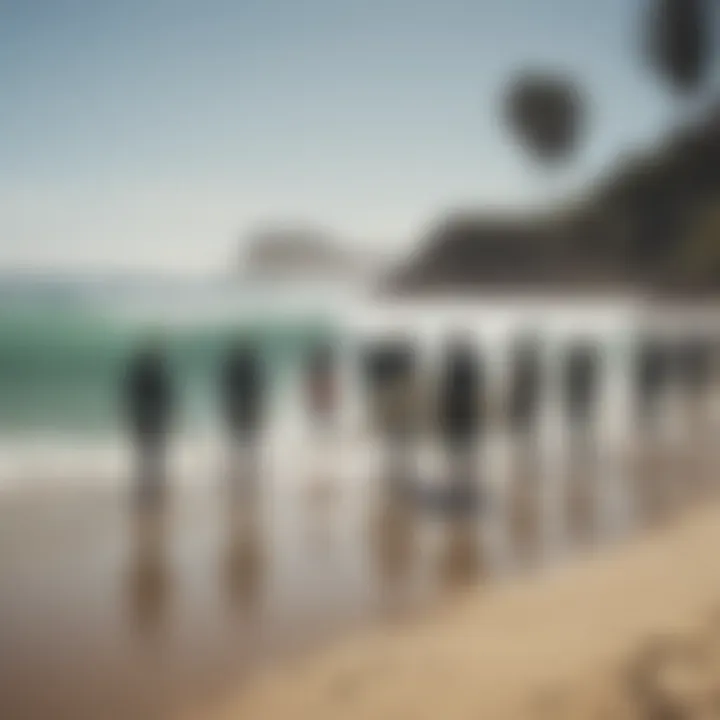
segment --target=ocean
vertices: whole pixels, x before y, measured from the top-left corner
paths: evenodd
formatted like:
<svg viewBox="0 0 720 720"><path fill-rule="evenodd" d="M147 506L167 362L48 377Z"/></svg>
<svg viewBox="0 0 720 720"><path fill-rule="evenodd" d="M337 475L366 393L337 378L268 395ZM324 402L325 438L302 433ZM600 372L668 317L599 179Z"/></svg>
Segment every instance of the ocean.
<svg viewBox="0 0 720 720"><path fill-rule="evenodd" d="M179 394L180 426L188 429L213 420L215 413L217 367L223 352L234 337L249 333L260 342L275 387L313 341L331 337L336 330L329 315L305 302L304 312L294 311L267 288L245 288L236 284L217 282L178 282L74 280L30 280L23 282L16 280L0 286L0 432L6 436L48 431L64 434L105 434L119 430L118 391L125 366L135 349L149 336L160 338L165 348Z"/></svg>
<svg viewBox="0 0 720 720"><path fill-rule="evenodd" d="M533 329L547 337L551 352L561 351L565 343L590 332L603 346L603 425L614 437L625 436L625 362L632 345L633 315L626 309L602 302L593 306L564 301L543 305L526 301L402 304L370 301L348 286L244 282L230 278L202 279L112 276L47 277L11 275L0 277L0 485L49 481L97 483L104 479L127 479L132 455L124 432L120 390L125 369L134 352L148 337L159 338L165 347L176 390L177 416L173 434L172 459L174 476L198 480L215 471L224 438L219 409L218 371L225 349L236 336L249 334L260 344L270 381L271 436L279 439L278 452L290 466L298 460L289 449L291 439L297 440L302 455L303 416L297 372L313 344L328 340L350 349L355 335L393 333L398 328L422 334L435 348L460 329L475 334L491 373L496 373L501 387L507 349L514 333ZM552 416L542 423L551 444L563 425L556 413L557 397L548 406ZM350 370L348 391L342 400L349 407L359 395ZM362 401L346 414L362 408Z"/></svg>
<svg viewBox="0 0 720 720"><path fill-rule="evenodd" d="M59 473L78 476L78 465L84 465L96 472L118 463L117 458L125 452L120 390L125 367L137 348L150 337L160 340L167 354L176 392L177 417L174 430L187 450L219 432L218 368L226 346L239 335L253 337L261 346L277 412L281 412L289 379L312 343L337 338L341 329L337 319L338 300L337 290L280 287L219 279L122 278L93 276L64 278L8 276L0 278L0 480ZM58 456L65 458L59 471Z"/></svg>
<svg viewBox="0 0 720 720"><path fill-rule="evenodd" d="M567 300L557 307L495 305L477 301L457 307L360 302L344 289L263 286L220 280L12 278L0 279L0 488L18 490L0 493L0 641L8 650L0 660L0 709L6 716L95 718L110 707L123 717L160 717L224 694L266 664L327 642L341 632L426 609L446 592L559 562L621 538L712 484L717 424L705 423L703 432L686 429L682 443L638 442L628 426L626 371L635 320L629 310L601 305L595 313ZM513 334L533 327L549 338L557 362L567 343L589 334L602 344L602 418L593 441L568 458L561 431L568 429L550 384L537 448L511 436L501 418L484 435L471 471L482 501L472 517L454 517L400 497L366 437L350 432L311 435L299 409L295 371L309 346L320 338L343 342L347 337L396 331L423 332L429 351L460 330L475 332L485 360L501 374ZM149 516L126 501L134 479L132 453L122 429L118 390L126 363L149 333L166 344L181 412L170 452L171 500ZM272 380L274 435L254 493L227 494L228 445L219 426L217 372L224 347L238 333L251 333L260 340ZM413 484L419 489L448 482L448 467L432 441L416 450Z"/></svg>

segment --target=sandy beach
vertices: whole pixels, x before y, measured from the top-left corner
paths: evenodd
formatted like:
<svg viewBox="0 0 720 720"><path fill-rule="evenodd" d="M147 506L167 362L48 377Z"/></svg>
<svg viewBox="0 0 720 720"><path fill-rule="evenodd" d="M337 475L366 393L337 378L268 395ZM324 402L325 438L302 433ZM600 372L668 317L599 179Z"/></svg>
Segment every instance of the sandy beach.
<svg viewBox="0 0 720 720"><path fill-rule="evenodd" d="M367 719L590 718L720 718L720 581L715 550L720 542L720 509L714 505L688 512L662 528L652 529L627 545L605 548L589 558L501 584L462 593L428 616L356 636L306 660L291 662L256 679L238 696L191 716L193 720L298 719Z"/></svg>
<svg viewBox="0 0 720 720"><path fill-rule="evenodd" d="M720 231L720 0L458 2L157 0L0 2L0 720L720 720Z"/></svg>
<svg viewBox="0 0 720 720"><path fill-rule="evenodd" d="M658 635L700 628L720 605L720 573L713 573L713 548L720 539L720 509L712 504L710 448L693 438L697 475L672 448L657 448L620 483L614 465L592 455L575 457L564 480L541 471L531 453L499 485L491 473L492 465L477 467L483 503L458 516L433 504L434 491L410 496L394 487L390 477L350 466L331 483L312 462L294 472L272 463L254 490L229 495L228 478L207 472L196 485L173 484L164 503L152 510L132 502L131 484L93 487L41 485L5 490L0 503L0 718L77 720L275 718L561 717L562 704L595 697L600 690L622 699L636 664Z"/></svg>

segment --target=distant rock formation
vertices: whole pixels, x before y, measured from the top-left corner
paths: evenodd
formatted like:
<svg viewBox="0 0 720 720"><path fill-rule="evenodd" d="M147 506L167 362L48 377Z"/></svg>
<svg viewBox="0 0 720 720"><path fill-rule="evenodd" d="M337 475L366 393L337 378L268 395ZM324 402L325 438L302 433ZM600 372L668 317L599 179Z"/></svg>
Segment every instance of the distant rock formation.
<svg viewBox="0 0 720 720"><path fill-rule="evenodd" d="M583 287L617 285L624 280L622 271L608 254L585 252L566 226L549 217L537 216L518 218L465 213L451 216L434 228L421 245L421 250L385 285L397 292L481 291L538 289L572 285Z"/></svg>
<svg viewBox="0 0 720 720"><path fill-rule="evenodd" d="M630 287L662 292L720 291L720 275L704 278L704 287L698 286L697 277L686 272L686 258L691 233L699 215L709 207L720 207L720 108L703 120L675 134L654 151L625 161L590 188L583 200L572 208L520 217L516 215L456 214L438 223L408 260L382 283L390 292L482 291L580 287ZM720 259L720 227L715 245L703 247Z"/></svg>
<svg viewBox="0 0 720 720"><path fill-rule="evenodd" d="M243 273L248 277L267 279L315 280L334 280L338 281L356 279L369 270L363 260L354 252L334 241L324 232L312 229L275 229L265 230L254 235L247 245L242 264Z"/></svg>

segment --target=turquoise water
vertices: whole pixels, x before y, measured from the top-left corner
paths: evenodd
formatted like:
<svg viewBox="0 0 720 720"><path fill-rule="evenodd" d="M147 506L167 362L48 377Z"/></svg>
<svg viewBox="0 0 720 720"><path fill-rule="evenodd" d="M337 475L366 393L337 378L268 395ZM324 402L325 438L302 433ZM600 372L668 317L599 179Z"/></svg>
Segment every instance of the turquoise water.
<svg viewBox="0 0 720 720"><path fill-rule="evenodd" d="M336 333L332 320L321 309L290 317L278 303L260 302L260 293L229 284L155 283L150 281L129 285L84 281L43 282L14 280L11 287L0 282L0 431L5 436L45 430L87 434L114 432L119 427L119 385L128 357L148 333L162 337L177 386L180 411L179 423L187 427L212 422L215 416L217 369L224 348L237 333L252 334L261 346L275 388L281 388L284 376L312 342Z"/></svg>

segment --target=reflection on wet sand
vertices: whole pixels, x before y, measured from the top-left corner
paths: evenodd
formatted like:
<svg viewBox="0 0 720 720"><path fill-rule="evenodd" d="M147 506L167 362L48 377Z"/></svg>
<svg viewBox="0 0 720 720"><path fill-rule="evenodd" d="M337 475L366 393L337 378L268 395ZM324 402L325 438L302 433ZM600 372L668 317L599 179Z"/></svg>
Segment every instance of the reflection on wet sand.
<svg viewBox="0 0 720 720"><path fill-rule="evenodd" d="M164 507L158 504L151 505L139 505L134 513L134 545L128 577L129 607L132 621L136 629L142 634L158 629L168 608L168 604L171 598L171 584L172 580L169 559L166 552L166 515Z"/></svg>
<svg viewBox="0 0 720 720"><path fill-rule="evenodd" d="M438 574L443 588L447 590L454 590L468 586L485 576L485 567L481 541L476 524L465 519L457 519L447 524L444 529L444 541L439 560Z"/></svg>
<svg viewBox="0 0 720 720"><path fill-rule="evenodd" d="M309 554L320 557L328 557L332 555L334 550L334 515L336 511L337 497L332 490L336 488L329 477L315 475L308 478L310 484L307 492L303 497L298 510L302 512L303 518L304 538L307 542L304 546Z"/></svg>
<svg viewBox="0 0 720 720"><path fill-rule="evenodd" d="M682 455L687 464L688 482L693 500L701 500L711 492L712 488L713 468L711 451L717 427L713 427L712 411L713 387L709 386L704 392L695 392L688 398L687 409L687 416L688 432L693 441Z"/></svg>
<svg viewBox="0 0 720 720"><path fill-rule="evenodd" d="M386 607L394 608L398 600L402 598L402 591L408 584L418 552L418 543L416 510L394 493L385 491L379 505L371 516L370 536L378 580L381 603Z"/></svg>
<svg viewBox="0 0 720 720"><path fill-rule="evenodd" d="M245 443L231 442L226 453L225 468L225 489L228 495L229 502L233 503L242 502L248 495L252 497L258 492L257 484L262 474L262 463L259 450L257 447Z"/></svg>
<svg viewBox="0 0 720 720"><path fill-rule="evenodd" d="M655 424L641 429L636 448L635 483L639 521L645 523L655 523L662 522L672 515L684 502L690 489L689 470L686 460L691 455L679 444L677 417L667 413ZM698 451L696 446L692 452Z"/></svg>
<svg viewBox="0 0 720 720"><path fill-rule="evenodd" d="M374 557L380 601L384 610L399 611L412 607L412 599L425 582L430 593L450 591L465 587L483 578L488 572L483 545L482 523L476 507L469 508L469 512L458 512L458 506L437 501L438 497L457 497L456 489L451 484L444 492L435 490L431 493L399 494L388 489L387 482L380 491L370 515L369 537Z"/></svg>
<svg viewBox="0 0 720 720"><path fill-rule="evenodd" d="M566 501L568 530L571 544L586 545L593 542L597 528L597 490L599 466L597 448L590 437L583 433L571 437L571 444L569 448L567 496Z"/></svg>
<svg viewBox="0 0 720 720"><path fill-rule="evenodd" d="M523 434L516 439L508 481L507 493L508 497L508 516L507 520L509 541L512 546L514 564L522 567L533 564L539 560L538 552L542 536L541 492L542 473L540 465L541 458L538 446L532 434Z"/></svg>
<svg viewBox="0 0 720 720"><path fill-rule="evenodd" d="M680 464L695 456L698 470L712 469L715 449L711 433L682 433L682 448L661 421L637 434L626 468L620 449L615 460L590 441L564 448L563 463L547 463L534 432L507 437L508 471L498 478L489 454L478 453L470 484L482 490L483 501L458 514L454 505L438 500L453 495L451 478L441 472L429 485L414 473L393 478L395 466L370 477L361 472L334 477L330 496L306 491L316 485L311 472L306 479L268 463L257 475L244 467L230 484L222 477L204 487L177 491L164 502L144 502L131 507L107 490L7 494L0 503L0 640L12 653L12 665L0 658L0 717L46 718L51 706L55 717L96 718L103 697L115 697L119 717L163 717L217 689L234 685L259 663L326 639L332 633L385 616L396 618L450 591L492 578L506 560L517 570L542 562L549 535L563 524L565 549L574 552L604 536L599 531L631 504L637 525L664 517L699 495ZM425 475L412 449L407 455Z"/></svg>
<svg viewBox="0 0 720 720"><path fill-rule="evenodd" d="M225 547L221 563L221 578L229 608L234 612L245 615L256 611L261 601L262 584L264 571L264 555L262 527L256 500L244 505L236 500L228 502L225 532L226 536Z"/></svg>

